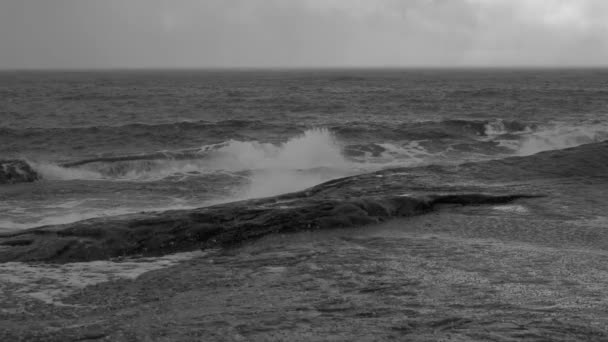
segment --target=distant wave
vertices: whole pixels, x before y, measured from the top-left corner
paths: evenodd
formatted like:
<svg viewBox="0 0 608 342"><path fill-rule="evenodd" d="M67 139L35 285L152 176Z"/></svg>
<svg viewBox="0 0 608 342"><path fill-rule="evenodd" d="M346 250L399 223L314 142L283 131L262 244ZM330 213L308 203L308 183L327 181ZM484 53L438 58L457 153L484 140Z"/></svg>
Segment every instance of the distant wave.
<svg viewBox="0 0 608 342"><path fill-rule="evenodd" d="M87 132L94 132L100 130L134 130L144 129L142 130L153 129L158 130L179 128L184 129L214 127L229 127L233 128L244 127L253 128L257 127L266 128L274 125L258 120L245 120L232 119L220 121L208 121L204 120L192 121L182 121L170 123L153 124L141 123L131 123L124 125L91 126L62 128L64 127L42 128L33 128L17 129L0 127L0 131L8 133L21 134L18 132L33 133L47 131L69 131L76 132L80 131Z"/></svg>
<svg viewBox="0 0 608 342"><path fill-rule="evenodd" d="M563 149L602 141L608 139L608 124L589 124L573 125L558 123L545 126L538 130L527 132L518 136L517 139L503 139L506 137L498 137L497 140L501 145L514 150L517 155L531 155L543 151Z"/></svg>
<svg viewBox="0 0 608 342"><path fill-rule="evenodd" d="M559 178L566 177L595 178L608 178L608 140L600 142L587 144L556 150L549 150L526 156L515 156L487 161L466 163L456 166L453 171L467 174L478 179L486 179L510 181L519 181L523 180Z"/></svg>
<svg viewBox="0 0 608 342"><path fill-rule="evenodd" d="M217 122L200 121L153 125L143 124L132 124L121 126L103 126L68 128L34 128L20 129L0 128L0 154L17 158L24 154L45 154L50 151L59 156L79 156L88 157L116 152L129 153L146 153L150 151L173 150L188 148L193 148L203 145L218 143L232 139L243 141L254 140L272 142L279 142L297 134L301 134L306 129L291 125L280 125L258 121L238 120L228 120Z"/></svg>
<svg viewBox="0 0 608 342"><path fill-rule="evenodd" d="M0 128L0 142L13 143L18 142L26 147L30 144L69 143L91 146L100 143L120 143L123 147L127 143L144 142L172 144L197 143L206 144L229 140L254 140L272 142L280 141L304 132L310 128L298 124L288 123L271 123L254 120L227 120L216 122L201 121L151 125L147 124L130 124L122 126L100 126L69 128L36 128L22 129ZM322 126L334 133L338 138L353 142L369 141L376 142L403 140L414 140L452 138L472 138L490 136L499 133L511 133L536 129L536 125L515 121L493 120L445 120L433 121L393 123L354 122L334 124L328 122Z"/></svg>
<svg viewBox="0 0 608 342"><path fill-rule="evenodd" d="M382 140L400 140L407 139L411 140L442 139L451 138L456 139L485 137L500 134L522 132L536 129L536 124L529 124L516 121L496 120L456 120L430 121L395 123L395 125L385 124L379 124L360 122L355 122L332 126L331 128L338 136L348 138L362 135L366 137L371 137Z"/></svg>
<svg viewBox="0 0 608 342"><path fill-rule="evenodd" d="M136 124L79 128L19 129L0 128L0 155L15 156L16 145L19 151L45 151L51 148L61 154L90 156L118 152L125 153L125 146L135 154L146 154L152 151L176 151L167 159L186 159L190 156L179 156L180 151L187 152L200 146L222 144L228 141L270 143L278 145L306 132L312 128L292 123L263 122L255 120L227 120L216 122L201 121L154 125ZM359 121L344 123L326 123L320 128L329 130L343 145L368 146L358 149L376 154L383 153L376 147L381 144L406 145L412 142L434 141L446 148L462 142L466 144L494 142L502 147L512 150L520 150L522 155L549 149L563 148L600 140L608 131L608 126L594 123L567 124L563 123L537 123L508 120L469 120L455 119L435 121L380 123ZM495 149L487 153L501 152ZM348 148L354 152L358 148Z"/></svg>

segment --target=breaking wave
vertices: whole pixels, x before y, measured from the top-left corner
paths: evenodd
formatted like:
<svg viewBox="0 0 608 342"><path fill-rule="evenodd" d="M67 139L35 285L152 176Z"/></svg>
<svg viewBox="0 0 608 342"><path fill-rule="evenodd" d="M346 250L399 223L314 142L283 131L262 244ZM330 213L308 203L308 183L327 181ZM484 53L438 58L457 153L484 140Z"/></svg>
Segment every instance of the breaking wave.
<svg viewBox="0 0 608 342"><path fill-rule="evenodd" d="M302 135L291 139L280 145L276 145L267 143L232 141L217 146L207 146L202 150L210 155L208 159L217 168L233 172L242 171L251 171L249 186L241 193L240 198L247 198L262 197L300 190L330 179L347 175L352 171L352 165L344 156L340 145L328 129L312 129L307 131Z"/></svg>
<svg viewBox="0 0 608 342"><path fill-rule="evenodd" d="M254 140L228 140L222 143L205 145L200 148L132 155L103 157L58 164L35 162L29 163L43 179L56 180L87 180L154 181L169 179L178 180L224 173L233 177L247 178L250 184L249 192L245 197L273 195L283 192L298 190L330 179L383 168L446 162L450 163L501 158L516 155L529 155L548 150L562 149L600 141L608 139L608 126L594 123L576 125L550 124L542 126L514 121L479 121L451 120L436 122L408 123L411 134L383 140L373 135L368 138L357 124L349 124L339 129L329 127L310 129L281 143L271 143ZM427 139L432 130L432 137L448 132L461 131L459 140L445 134L443 138ZM374 133L379 126L367 126L367 134ZM361 143L355 141L353 134L358 135ZM399 131L404 132L402 128L397 127L393 132ZM463 134L469 138L462 139Z"/></svg>
<svg viewBox="0 0 608 342"><path fill-rule="evenodd" d="M514 150L517 155L531 155L543 151L563 149L602 141L608 139L608 125L592 124L576 126L555 124L534 132L527 132L519 137L519 139L510 141L504 140L500 141L500 143Z"/></svg>
<svg viewBox="0 0 608 342"><path fill-rule="evenodd" d="M208 152L211 158L221 162L222 168L231 170L258 169L307 169L325 167L331 167L344 168L350 165L342 154L342 148L333 135L328 129L320 129L313 129L305 131L303 135L295 137L280 145L276 145L268 143L246 142L231 140L225 143L204 147L202 152Z"/></svg>
<svg viewBox="0 0 608 342"><path fill-rule="evenodd" d="M128 156L96 158L62 164L34 163L35 168L46 178L63 180L84 179L90 180L113 179L136 180L149 180L160 179L178 173L190 173L211 172L220 170L234 172L251 170L284 169L349 168L350 164L342 154L342 149L328 129L312 129L281 144L262 143L255 141L246 141L230 140L223 143L203 146L200 150L186 152L176 152L156 153Z"/></svg>
<svg viewBox="0 0 608 342"><path fill-rule="evenodd" d="M33 163L34 168L46 180L90 180L155 181L170 178L180 180L186 177L197 177L225 173L233 177L245 177L249 180L247 188L241 190L238 198L246 198L268 196L302 189L336 177L352 174L353 164L344 157L341 146L328 129L309 129L301 135L292 138L281 144L262 143L255 141L246 141L230 140L221 144L206 145L198 150L185 152L165 153L92 159L60 165L45 163Z"/></svg>

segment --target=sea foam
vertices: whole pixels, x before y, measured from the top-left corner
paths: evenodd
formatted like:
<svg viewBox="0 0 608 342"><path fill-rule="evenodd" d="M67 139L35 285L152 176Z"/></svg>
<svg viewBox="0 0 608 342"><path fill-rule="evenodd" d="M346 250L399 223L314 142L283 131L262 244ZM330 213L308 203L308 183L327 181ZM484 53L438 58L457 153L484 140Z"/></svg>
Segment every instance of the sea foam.
<svg viewBox="0 0 608 342"><path fill-rule="evenodd" d="M232 141L212 154L212 160L216 163L216 167L223 168L231 171L252 170L249 186L240 194L241 198L250 198L268 196L300 190L330 179L351 174L353 169L353 164L345 159L342 153L342 148L330 131L326 129L312 129L305 132L301 136L295 137L279 145L265 143Z"/></svg>
<svg viewBox="0 0 608 342"><path fill-rule="evenodd" d="M579 146L585 144L599 142L608 138L608 127L604 125L591 124L587 125L573 125L555 124L539 130L522 135L518 141L502 142L505 146L514 149L516 154L522 156L531 155L540 152L545 151L562 149Z"/></svg>

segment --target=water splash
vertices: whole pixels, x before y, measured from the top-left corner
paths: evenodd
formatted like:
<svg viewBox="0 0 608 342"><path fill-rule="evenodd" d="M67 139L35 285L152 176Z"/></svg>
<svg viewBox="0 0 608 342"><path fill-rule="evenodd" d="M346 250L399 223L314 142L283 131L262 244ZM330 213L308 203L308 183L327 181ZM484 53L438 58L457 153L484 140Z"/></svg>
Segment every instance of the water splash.
<svg viewBox="0 0 608 342"><path fill-rule="evenodd" d="M70 168L62 167L56 164L39 162L31 162L32 166L36 171L37 173L41 175L43 179L52 180L102 180L105 178L101 173L85 169L79 168Z"/></svg>
<svg viewBox="0 0 608 342"><path fill-rule="evenodd" d="M593 124L574 125L554 124L541 129L524 134L516 141L500 141L501 144L515 151L515 154L522 156L531 155L543 151L563 149L601 141L608 138L608 126Z"/></svg>
<svg viewBox="0 0 608 342"><path fill-rule="evenodd" d="M329 130L324 128L306 130L301 136L294 137L282 144L277 145L252 141L245 142L232 140L214 151L211 156L220 168L234 171L262 169L310 169L322 167L333 167L340 168L349 166L349 162L344 158L340 144ZM202 151L208 151L209 147L205 146Z"/></svg>
<svg viewBox="0 0 608 342"><path fill-rule="evenodd" d="M492 139L505 134L514 134L529 133L534 130L535 125L531 125L524 123L516 121L507 121L500 119L495 119L487 122L484 127L484 134L488 139Z"/></svg>
<svg viewBox="0 0 608 342"><path fill-rule="evenodd" d="M326 129L312 129L305 132L302 136L295 137L280 145L264 144L253 142L241 142L233 141L218 150L213 159L220 165L233 171L244 170L253 170L248 187L241 192L240 198L251 198L268 196L301 190L327 180L352 174L353 170L353 164L347 160L342 153L342 148L330 131Z"/></svg>

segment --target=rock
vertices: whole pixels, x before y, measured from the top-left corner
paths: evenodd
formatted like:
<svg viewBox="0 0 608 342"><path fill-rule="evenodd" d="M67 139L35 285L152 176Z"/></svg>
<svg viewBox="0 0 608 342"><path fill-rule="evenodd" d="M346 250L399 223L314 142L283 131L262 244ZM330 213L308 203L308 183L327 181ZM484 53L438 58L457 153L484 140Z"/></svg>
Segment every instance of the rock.
<svg viewBox="0 0 608 342"><path fill-rule="evenodd" d="M492 196L480 194L465 194L441 196L410 197L406 196L368 197L349 200L315 199L307 198L303 192L298 198L286 203L275 198L239 202L198 209L127 215L108 218L97 218L65 225L44 227L0 235L0 258L0 262L17 261L71 262L96 260L139 255L154 256L203 248L230 246L273 233L360 226L381 222L394 217L404 217L423 214L437 209L441 204L459 204L463 205L507 203L520 198L532 196L520 195Z"/></svg>
<svg viewBox="0 0 608 342"><path fill-rule="evenodd" d="M29 164L24 161L20 160L0 160L0 185L5 184L11 184L28 182L32 182L41 178L36 172Z"/></svg>

